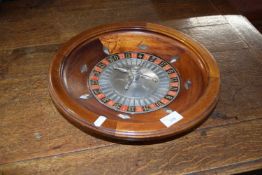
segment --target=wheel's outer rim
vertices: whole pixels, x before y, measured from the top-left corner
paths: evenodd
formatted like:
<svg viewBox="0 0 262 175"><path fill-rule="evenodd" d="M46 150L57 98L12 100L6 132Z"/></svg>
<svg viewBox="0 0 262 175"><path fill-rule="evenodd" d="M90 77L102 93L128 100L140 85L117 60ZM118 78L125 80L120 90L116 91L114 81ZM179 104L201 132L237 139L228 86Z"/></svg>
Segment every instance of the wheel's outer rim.
<svg viewBox="0 0 262 175"><path fill-rule="evenodd" d="M50 95L56 107L63 115L69 121L82 129L91 133L111 138L127 140L153 140L166 138L171 136L175 136L190 130L200 124L205 119L215 106L218 100L218 96L220 87L220 76L219 69L215 60L208 50L190 37L176 30L163 26L157 24L140 22L131 22L127 23L119 23L100 26L87 30L76 36L64 44L59 50L51 63L49 71L49 89ZM201 58L209 77L207 88L203 94L194 105L193 105L181 114L183 117L194 116L193 119L184 124L174 128L172 127L154 131L146 132L133 132L114 130L101 127L98 128L81 116L88 116L92 118L96 114L80 106L69 96L64 87L61 78L61 72L64 58L68 56L74 48L87 40L87 38L93 38L108 32L120 30L128 30L145 30L162 34L177 40L179 41L192 50Z"/></svg>

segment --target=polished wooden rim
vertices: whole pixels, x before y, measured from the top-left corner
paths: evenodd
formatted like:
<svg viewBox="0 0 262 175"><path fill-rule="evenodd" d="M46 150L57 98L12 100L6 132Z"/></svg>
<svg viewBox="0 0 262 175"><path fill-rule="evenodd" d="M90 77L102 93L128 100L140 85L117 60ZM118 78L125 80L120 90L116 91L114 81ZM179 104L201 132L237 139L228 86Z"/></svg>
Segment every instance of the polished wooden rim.
<svg viewBox="0 0 262 175"><path fill-rule="evenodd" d="M164 138L177 135L190 130L203 121L208 115L217 103L220 84L220 75L218 67L215 60L209 52L200 44L191 38L176 30L160 25L149 23L137 22L135 23L122 23L100 26L86 31L76 36L66 43L64 45L55 56L50 66L49 75L49 91L54 103L60 112L71 122L81 128L92 133L113 138L129 140L148 140ZM193 51L199 58L208 74L208 84L205 91L196 103L181 114L183 117L188 118L185 123L176 126L148 132L139 132L101 127L95 127L91 121L97 120L96 114L79 105L77 102L72 99L65 89L61 77L64 61L71 52L77 47L88 40L92 40L100 36L113 31L125 31L123 30L146 31L154 32L177 40ZM120 123L124 123L129 121L115 121ZM84 116L88 116L90 120L88 121ZM141 127L143 127L142 123Z"/></svg>

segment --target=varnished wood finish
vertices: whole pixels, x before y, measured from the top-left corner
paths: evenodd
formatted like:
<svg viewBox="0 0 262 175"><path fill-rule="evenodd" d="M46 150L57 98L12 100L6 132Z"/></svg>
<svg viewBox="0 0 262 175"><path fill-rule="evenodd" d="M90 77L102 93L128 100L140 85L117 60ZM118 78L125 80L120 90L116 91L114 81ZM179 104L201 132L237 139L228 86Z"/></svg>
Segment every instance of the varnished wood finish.
<svg viewBox="0 0 262 175"><path fill-rule="evenodd" d="M237 15L224 0L209 1L205 0L167 1L135 0L131 1L63 0L46 1L38 0L29 0L25 1L6 1L0 4L0 34L0 162L0 174L24 175L33 174L45 175L74 174L196 174L231 174L254 170L262 167L262 142L261 137L262 133L261 120L262 112L261 55L262 41L261 36L245 17ZM55 108L49 96L48 87L48 67L61 44L80 32L92 27L105 23L120 22L130 20L143 20L161 24L180 30L198 41L211 51L219 66L221 73L221 89L217 106L210 116L199 128L185 136L167 142L150 145L126 145L109 142L91 136L74 127L63 118Z"/></svg>
<svg viewBox="0 0 262 175"><path fill-rule="evenodd" d="M198 43L189 37L173 29L150 23L141 23L127 23L111 24L94 28L84 32L75 37L68 42L59 50L50 67L50 83L49 90L55 104L68 120L81 126L82 130L90 130L98 134L118 139L135 140L150 140L170 137L189 130L197 125L206 118L217 102L220 83L220 79L219 70L214 59L209 52ZM123 119L118 116L119 112L115 111L104 106L94 98L83 100L78 97L84 94L91 94L86 82L93 67L100 61L107 56L103 51L103 46L109 49L110 54L122 53L129 51L150 53L157 56L168 62L175 56L180 57L177 61L171 64L177 69L181 80L180 91L174 102L168 105L171 110L176 111L182 115L183 119L169 127L167 127L159 120L169 114L164 109L142 114L130 114L130 119ZM104 116L108 118L100 127L94 126L94 123L100 116ZM85 63L88 68L87 73L81 73L80 69ZM193 85L187 90L184 85L189 79ZM138 47L142 44L148 47L144 50Z"/></svg>

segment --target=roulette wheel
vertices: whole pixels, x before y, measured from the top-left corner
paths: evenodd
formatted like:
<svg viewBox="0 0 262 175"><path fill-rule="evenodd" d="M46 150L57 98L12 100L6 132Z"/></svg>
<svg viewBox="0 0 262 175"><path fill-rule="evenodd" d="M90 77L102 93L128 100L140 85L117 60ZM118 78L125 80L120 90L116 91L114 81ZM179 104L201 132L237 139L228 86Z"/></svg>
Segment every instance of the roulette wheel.
<svg viewBox="0 0 262 175"><path fill-rule="evenodd" d="M192 129L202 122L217 104L220 82L219 68L209 51L192 39L179 31L155 24L139 22L141 23L126 23L106 25L87 30L68 41L56 54L50 66L49 75L49 91L55 105L65 118L78 127L89 133L105 137L126 140L140 141L147 140L154 140L172 137Z"/></svg>

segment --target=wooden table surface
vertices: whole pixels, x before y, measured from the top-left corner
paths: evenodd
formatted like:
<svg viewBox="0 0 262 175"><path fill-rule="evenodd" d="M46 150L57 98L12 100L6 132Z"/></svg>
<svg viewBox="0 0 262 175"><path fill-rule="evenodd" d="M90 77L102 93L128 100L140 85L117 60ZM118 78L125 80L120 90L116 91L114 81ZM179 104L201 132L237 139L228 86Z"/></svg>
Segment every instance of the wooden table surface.
<svg viewBox="0 0 262 175"><path fill-rule="evenodd" d="M262 36L246 19L235 11L223 0L190 0L180 1L134 0L130 1L120 0L111 1L107 0L50 0L44 1L38 0L16 1L5 1L0 4L0 165L0 175L13 174L38 174L42 175L63 174L115 174L210 174L238 173L262 168ZM158 23L177 29L187 34L207 47L217 60L221 71L221 89L220 98L217 106L208 119L197 129L179 138L163 143L144 145L129 145L110 142L93 137L81 131L66 121L58 112L52 103L48 90L48 68L53 56L61 44L80 32L100 24L125 21L138 21L136 20Z"/></svg>

